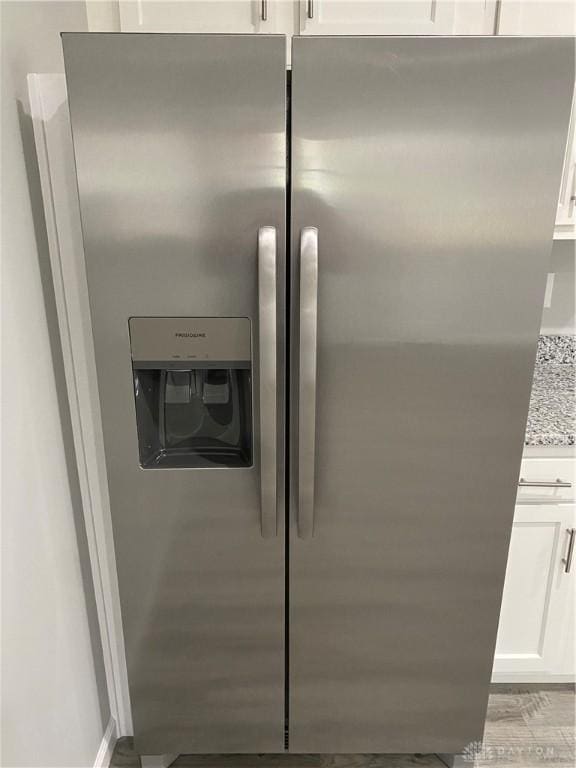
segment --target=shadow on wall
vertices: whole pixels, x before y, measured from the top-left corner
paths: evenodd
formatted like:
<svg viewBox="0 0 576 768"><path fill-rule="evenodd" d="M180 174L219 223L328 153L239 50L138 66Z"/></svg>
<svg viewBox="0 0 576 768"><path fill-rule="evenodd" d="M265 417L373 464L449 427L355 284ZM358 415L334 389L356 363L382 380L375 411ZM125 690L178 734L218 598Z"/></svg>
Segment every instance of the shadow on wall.
<svg viewBox="0 0 576 768"><path fill-rule="evenodd" d="M54 289L40 179L34 138L32 118L26 112L25 106L18 100L17 107L33 221L50 347L58 402L58 406L74 520L84 592L87 606L87 615L96 675L101 716L104 723L108 721L110 714L100 632L98 623L95 597L76 460L70 410L68 400Z"/></svg>

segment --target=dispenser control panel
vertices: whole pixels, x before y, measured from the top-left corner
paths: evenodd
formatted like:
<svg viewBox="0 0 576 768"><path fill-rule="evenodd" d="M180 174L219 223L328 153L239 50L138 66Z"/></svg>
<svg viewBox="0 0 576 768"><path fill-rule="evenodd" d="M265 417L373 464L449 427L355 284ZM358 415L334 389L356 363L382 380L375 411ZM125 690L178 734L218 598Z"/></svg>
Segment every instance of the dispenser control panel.
<svg viewBox="0 0 576 768"><path fill-rule="evenodd" d="M131 317L129 321L131 352L133 363L141 367L153 367L160 362L165 364L171 362L177 367L184 364L189 367L193 363L212 366L220 364L227 368L249 367L251 359L251 332L249 319L240 317Z"/></svg>

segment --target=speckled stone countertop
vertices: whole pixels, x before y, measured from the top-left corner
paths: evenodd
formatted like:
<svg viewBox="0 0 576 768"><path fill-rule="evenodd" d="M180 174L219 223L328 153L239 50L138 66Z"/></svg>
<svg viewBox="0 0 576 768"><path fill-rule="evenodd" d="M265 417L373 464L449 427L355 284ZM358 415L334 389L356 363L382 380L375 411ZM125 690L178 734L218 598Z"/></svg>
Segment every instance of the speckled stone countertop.
<svg viewBox="0 0 576 768"><path fill-rule="evenodd" d="M576 378L576 336L540 336L525 439L526 446L574 446L576 442L575 438L576 426L575 392Z"/></svg>

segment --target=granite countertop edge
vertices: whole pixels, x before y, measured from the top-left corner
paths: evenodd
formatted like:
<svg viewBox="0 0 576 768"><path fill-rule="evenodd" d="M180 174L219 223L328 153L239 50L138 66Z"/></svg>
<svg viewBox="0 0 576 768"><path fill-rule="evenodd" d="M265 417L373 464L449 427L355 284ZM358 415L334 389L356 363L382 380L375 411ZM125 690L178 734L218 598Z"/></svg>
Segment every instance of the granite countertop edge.
<svg viewBox="0 0 576 768"><path fill-rule="evenodd" d="M525 446L563 446L568 447L576 445L576 411L575 407L576 359L576 335L542 335L539 340L525 439Z"/></svg>

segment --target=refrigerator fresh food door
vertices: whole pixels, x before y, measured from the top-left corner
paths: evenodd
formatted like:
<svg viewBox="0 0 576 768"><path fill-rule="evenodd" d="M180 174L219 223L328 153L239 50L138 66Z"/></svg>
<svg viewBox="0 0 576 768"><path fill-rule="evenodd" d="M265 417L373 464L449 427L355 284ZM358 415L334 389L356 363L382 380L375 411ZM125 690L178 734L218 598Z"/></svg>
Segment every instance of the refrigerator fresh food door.
<svg viewBox="0 0 576 768"><path fill-rule="evenodd" d="M284 740L284 599L283 484L285 161L285 46L283 37L156 34L64 34L63 40L86 258L136 749L142 753L282 751Z"/></svg>
<svg viewBox="0 0 576 768"><path fill-rule="evenodd" d="M290 544L289 749L294 752L457 752L482 737L506 562L574 79L574 42L570 39L468 38L335 38L294 38L292 81L292 312L294 335L292 394L301 401L293 409Z"/></svg>

